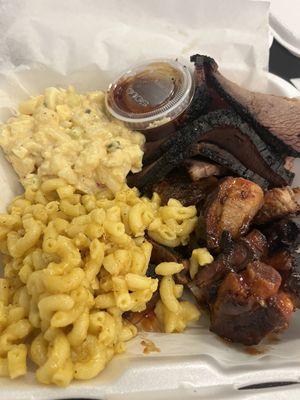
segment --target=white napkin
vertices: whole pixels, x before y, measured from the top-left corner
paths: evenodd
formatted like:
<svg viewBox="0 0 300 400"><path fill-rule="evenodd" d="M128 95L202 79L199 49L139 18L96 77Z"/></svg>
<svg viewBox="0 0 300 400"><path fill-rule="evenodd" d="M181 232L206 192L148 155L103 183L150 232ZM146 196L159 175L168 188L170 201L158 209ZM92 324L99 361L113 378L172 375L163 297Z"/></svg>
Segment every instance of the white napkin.
<svg viewBox="0 0 300 400"><path fill-rule="evenodd" d="M224 64L232 64L267 69L268 55L266 51L268 26L268 3L254 3L240 0L197 0L176 1L172 0L101 0L42 0L1 0L0 5L0 63L2 67L40 63L50 66L63 74L90 65L97 65L104 71L121 69L136 61L155 56L188 56L196 51L210 54Z"/></svg>

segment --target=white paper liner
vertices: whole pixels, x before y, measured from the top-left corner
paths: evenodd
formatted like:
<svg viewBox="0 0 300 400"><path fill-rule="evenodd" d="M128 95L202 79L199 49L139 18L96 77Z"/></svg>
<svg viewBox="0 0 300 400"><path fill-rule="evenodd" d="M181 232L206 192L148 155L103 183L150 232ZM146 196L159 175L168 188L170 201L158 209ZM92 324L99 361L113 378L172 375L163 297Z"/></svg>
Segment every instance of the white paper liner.
<svg viewBox="0 0 300 400"><path fill-rule="evenodd" d="M178 57L188 64L190 55L198 52L214 56L223 70L230 71L227 75L248 87L261 90L289 94L278 85L269 82L266 76L254 71L268 68L268 4L263 2L246 2L241 0L209 1L202 0L126 1L109 0L101 1L59 1L17 0L0 3L1 22L0 29L0 118L3 122L15 111L19 101L31 95L40 93L48 86L66 86L72 83L79 91L106 89L109 82L122 70L142 60L160 57ZM277 344L262 344L265 351L256 355L248 355L242 346L227 345L209 331L207 319L201 318L200 322L181 334L143 333L128 344L127 353L117 357L95 381L106 387L119 376L128 371L127 366L140 359L141 371L148 368L150 360L154 359L160 362L195 358L200 365L209 359L224 367L248 365L271 359L275 363L296 362L300 356L300 340L297 335L300 330L300 315L295 315L290 328ZM14 399L22 398L32 389L31 398L51 398L49 389L38 389L31 373L26 377L13 382L0 378L4 398L8 398L9 391L14 389ZM1 153L0 158L0 210L2 213L9 201L22 190L12 169ZM146 336L162 351L145 356L140 342ZM75 393L72 388L91 387L88 383L72 383L66 394ZM156 391L160 386L154 385ZM154 368L159 365L155 361Z"/></svg>

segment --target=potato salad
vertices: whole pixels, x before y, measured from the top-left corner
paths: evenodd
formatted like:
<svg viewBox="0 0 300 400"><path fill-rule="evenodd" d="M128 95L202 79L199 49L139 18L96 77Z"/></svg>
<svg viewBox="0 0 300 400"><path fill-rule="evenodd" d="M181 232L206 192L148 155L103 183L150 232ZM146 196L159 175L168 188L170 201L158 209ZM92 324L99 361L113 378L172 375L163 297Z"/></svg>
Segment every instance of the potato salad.
<svg viewBox="0 0 300 400"><path fill-rule="evenodd" d="M120 190L129 172L139 172L142 166L143 146L145 140L142 134L127 129L121 122L114 120L106 114L104 100L105 94L100 91L89 92L84 94L78 94L72 86L67 89L61 89L50 87L45 90L44 94L32 98L20 104L18 115L10 118L7 122L0 127L0 144L6 156L19 176L22 183L29 183L37 177L42 181L57 177L64 179L67 183L84 193L95 193L100 187L106 187L115 192Z"/></svg>

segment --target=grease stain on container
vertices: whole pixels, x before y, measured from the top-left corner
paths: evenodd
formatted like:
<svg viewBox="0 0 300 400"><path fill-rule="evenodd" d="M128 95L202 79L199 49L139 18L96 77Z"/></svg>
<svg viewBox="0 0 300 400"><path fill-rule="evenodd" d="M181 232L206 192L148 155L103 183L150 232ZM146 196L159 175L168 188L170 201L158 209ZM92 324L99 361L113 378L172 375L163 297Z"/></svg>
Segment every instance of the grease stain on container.
<svg viewBox="0 0 300 400"><path fill-rule="evenodd" d="M141 342L141 344L144 348L143 350L143 354L147 355L153 352L160 352L161 350L156 346L154 342L148 339L144 338Z"/></svg>
<svg viewBox="0 0 300 400"><path fill-rule="evenodd" d="M247 346L249 347L245 347L245 349L244 349L247 354L254 356L264 354L267 352L267 348L263 347L251 346Z"/></svg>

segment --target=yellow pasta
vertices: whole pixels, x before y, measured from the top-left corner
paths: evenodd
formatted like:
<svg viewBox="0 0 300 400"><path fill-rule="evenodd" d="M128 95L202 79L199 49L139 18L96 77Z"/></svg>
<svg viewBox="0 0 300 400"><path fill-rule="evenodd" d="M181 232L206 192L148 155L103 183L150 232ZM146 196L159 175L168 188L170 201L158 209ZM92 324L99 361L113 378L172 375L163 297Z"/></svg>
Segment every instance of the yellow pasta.
<svg viewBox="0 0 300 400"><path fill-rule="evenodd" d="M160 285L160 296L162 301L166 308L170 310L171 312L176 313L179 311L179 303L174 293L174 287L175 283L171 276L166 276L162 278Z"/></svg>
<svg viewBox="0 0 300 400"><path fill-rule="evenodd" d="M42 383L48 384L53 383L59 384L53 381L53 376L64 367L66 362L70 357L70 346L69 342L63 332L60 331L54 339L49 353L47 356L45 363L40 366L37 370L36 375L38 380Z"/></svg>
<svg viewBox="0 0 300 400"><path fill-rule="evenodd" d="M188 323L198 320L200 316L200 313L196 306L192 303L187 301L183 301L179 302L179 306L177 312L172 311L162 302L164 301L159 300L156 305L155 309L155 313L159 321L163 328L164 332L169 333L178 332L182 332L186 327Z"/></svg>
<svg viewBox="0 0 300 400"><path fill-rule="evenodd" d="M172 275L176 273L178 273L184 269L183 264L181 264L173 262L163 262L156 266L155 270L156 274L165 276Z"/></svg>
<svg viewBox="0 0 300 400"><path fill-rule="evenodd" d="M116 304L115 297L113 292L109 292L111 293L105 293L98 295L95 299L95 307L101 309L106 309L112 307L114 307Z"/></svg>
<svg viewBox="0 0 300 400"><path fill-rule="evenodd" d="M161 299L155 310L165 332L181 332L189 322L198 318L199 313L196 307L180 300L184 286L175 284L172 276L184 269L182 264L164 262L156 266L156 273L163 276L158 289L158 279L146 276L153 246L146 239L146 232L160 243L172 246L185 243L193 229L196 220L195 207L184 207L177 201L169 201L166 206L160 207L159 195L154 194L152 198L140 197L138 191L125 186L114 195L105 188L94 194L82 194L77 192L75 187L60 176L41 183L33 179L26 187L24 196L20 196L11 203L8 214L0 214L0 248L4 253L4 278L0 278L0 376L15 378L25 374L27 353L37 366L36 377L40 383L66 386L74 379L89 379L101 372L114 355L125 351L125 343L137 334L137 328L122 317L123 313L129 311L138 312L143 311L155 292L159 290ZM52 107L56 107L57 95L56 91L48 91L47 100ZM60 114L68 111L60 107Z"/></svg>
<svg viewBox="0 0 300 400"><path fill-rule="evenodd" d="M8 373L10 378L13 379L26 374L27 370L26 361L27 353L27 349L25 345L26 344L20 344L14 346L8 351L7 358Z"/></svg>
<svg viewBox="0 0 300 400"><path fill-rule="evenodd" d="M193 250L192 255L190 259L190 270L189 268L190 275L192 279L194 278L198 271L199 266L203 266L207 264L209 264L214 260L213 257L206 248L199 248Z"/></svg>

